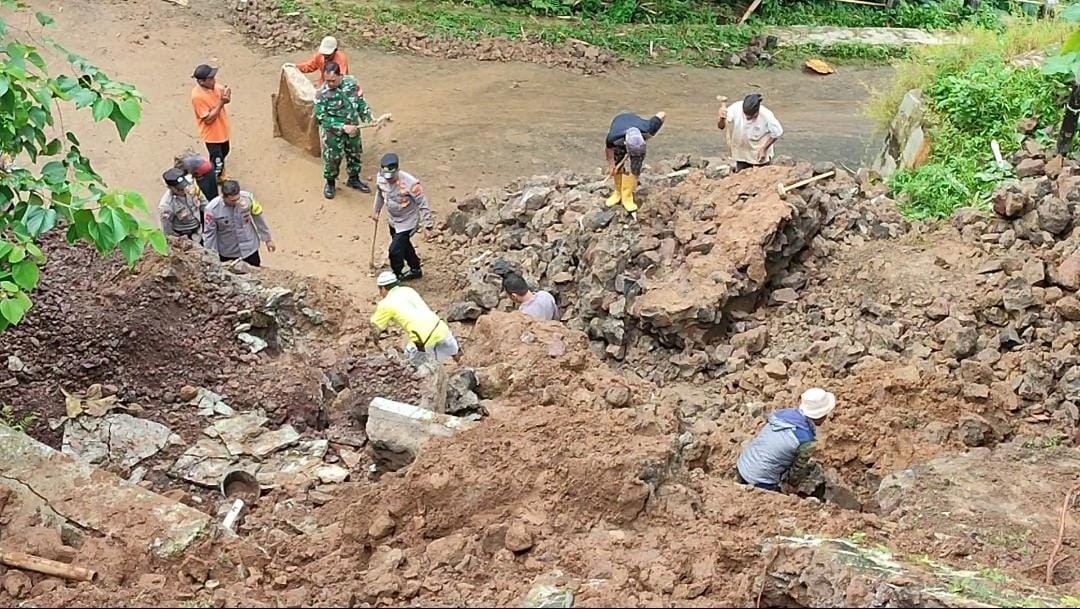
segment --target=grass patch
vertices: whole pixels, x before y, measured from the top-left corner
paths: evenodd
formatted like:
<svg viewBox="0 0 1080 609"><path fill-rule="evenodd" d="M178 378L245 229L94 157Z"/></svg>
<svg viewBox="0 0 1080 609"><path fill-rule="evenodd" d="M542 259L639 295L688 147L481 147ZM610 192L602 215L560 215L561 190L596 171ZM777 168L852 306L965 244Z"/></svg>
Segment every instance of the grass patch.
<svg viewBox="0 0 1080 609"><path fill-rule="evenodd" d="M345 15L362 22L386 24L403 23L424 34L470 40L498 37L514 40L537 40L559 46L574 38L608 50L636 65L669 62L711 67L722 66L731 54L743 50L751 39L764 31L767 20L753 20L743 25L729 23L728 7L675 0L665 0L664 6L677 6L678 10L667 10L647 2L634 2L635 10L646 10L645 16L627 16L618 1L607 4L603 10L590 12L580 8L588 3L580 2L546 10L544 0L535 0L530 4L469 0L462 2L443 2L432 0L397 2L386 0L278 0L277 9L283 13L300 13L306 15L322 33L341 32L337 21ZM827 47L807 45L774 49L774 61L780 65L792 65L812 56L849 64L883 63L907 56L907 50L855 43L846 43Z"/></svg>
<svg viewBox="0 0 1080 609"><path fill-rule="evenodd" d="M791 1L765 0L754 16L756 20L771 25L804 25L850 27L879 27L912 28L931 30L956 30L965 27L975 27L999 31L1001 11L988 3L975 12L964 7L964 0L943 0L935 2L899 1L891 9L870 7L837 2L805 0Z"/></svg>
<svg viewBox="0 0 1080 609"><path fill-rule="evenodd" d="M764 0L748 21L756 25L798 25L856 27L900 27L951 30L970 24L993 28L998 27L1000 13L1011 8L1007 0L988 1L980 10L972 11L966 8L963 0L940 0L929 2L914 0L898 0L892 8L869 7L825 0ZM629 24L637 23L679 25L690 24L721 25L738 23L748 2L719 3L706 0L457 0L441 4L466 6L479 9L514 10L527 14L551 17L579 17L596 23Z"/></svg>
<svg viewBox="0 0 1080 609"><path fill-rule="evenodd" d="M1017 67L1011 62L1019 56L1051 48L1062 41L1070 29L1065 24L1054 21L1017 20L1004 32L997 35L972 28L963 30L969 44L916 48L910 58L897 66L897 75L890 90L876 93L866 110L880 127L885 127L892 119L904 95L909 89L922 89L928 103L929 138L932 146L928 162L916 170L899 170L890 180L891 189L901 199L901 209L908 217L919 219L948 216L957 208L967 206L985 206L995 186L1012 175L994 164L990 142L997 139L1005 157L1019 149L1024 137L1016 130L1017 121L1030 117L1038 118L1039 127L1058 126L1068 88L1060 79L1042 75L1036 67ZM1039 134L1045 146L1053 144L1047 136Z"/></svg>

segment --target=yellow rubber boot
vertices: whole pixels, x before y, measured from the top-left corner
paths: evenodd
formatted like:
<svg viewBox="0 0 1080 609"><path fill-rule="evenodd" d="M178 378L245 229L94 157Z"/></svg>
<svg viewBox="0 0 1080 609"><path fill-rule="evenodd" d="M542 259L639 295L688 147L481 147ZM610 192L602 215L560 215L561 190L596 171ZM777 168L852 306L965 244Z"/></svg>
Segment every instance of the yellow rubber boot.
<svg viewBox="0 0 1080 609"><path fill-rule="evenodd" d="M612 194L606 201L606 207L613 207L621 201L622 193L621 193L623 181L623 176L619 173L615 173L614 180L615 186Z"/></svg>
<svg viewBox="0 0 1080 609"><path fill-rule="evenodd" d="M637 175L628 174L623 177L621 188L621 202L626 211L633 213L637 211L638 207L634 200L634 194L638 181Z"/></svg>

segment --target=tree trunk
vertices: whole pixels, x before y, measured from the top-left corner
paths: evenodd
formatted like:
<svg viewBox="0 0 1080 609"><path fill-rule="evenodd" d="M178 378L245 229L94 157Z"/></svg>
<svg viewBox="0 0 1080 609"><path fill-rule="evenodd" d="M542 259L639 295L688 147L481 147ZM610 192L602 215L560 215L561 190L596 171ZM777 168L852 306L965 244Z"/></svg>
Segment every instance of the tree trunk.
<svg viewBox="0 0 1080 609"><path fill-rule="evenodd" d="M1066 105L1057 144L1057 151L1058 155L1063 156L1067 155L1071 149L1077 128L1080 111L1080 82L1074 84Z"/></svg>

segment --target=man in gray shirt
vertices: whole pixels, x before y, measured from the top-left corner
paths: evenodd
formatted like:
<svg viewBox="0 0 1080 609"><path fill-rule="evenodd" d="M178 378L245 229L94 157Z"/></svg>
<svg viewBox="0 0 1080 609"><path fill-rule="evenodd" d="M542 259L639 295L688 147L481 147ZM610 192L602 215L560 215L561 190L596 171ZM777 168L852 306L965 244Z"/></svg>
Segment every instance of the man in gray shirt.
<svg viewBox="0 0 1080 609"><path fill-rule="evenodd" d="M517 304L520 311L534 318L546 321L559 320L559 311L554 298L549 292L541 290L533 292L520 274L510 273L504 277L502 283L504 290L508 293L511 300Z"/></svg>

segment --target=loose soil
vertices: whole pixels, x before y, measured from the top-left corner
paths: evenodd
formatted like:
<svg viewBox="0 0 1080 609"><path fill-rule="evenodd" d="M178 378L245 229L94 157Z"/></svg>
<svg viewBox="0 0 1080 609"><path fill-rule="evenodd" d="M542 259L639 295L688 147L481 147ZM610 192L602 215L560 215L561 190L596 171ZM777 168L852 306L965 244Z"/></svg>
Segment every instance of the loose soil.
<svg viewBox="0 0 1080 609"><path fill-rule="evenodd" d="M158 561L90 535L81 545L45 532L0 530L0 542L100 568L101 582L76 584L4 568L0 604L266 606L517 606L535 583L575 589L575 606L750 606L771 576L763 541L777 535L850 537L975 568L993 567L1031 587L1030 565L1015 561L1016 515L997 512L942 517L937 491L954 498L991 483L979 458L956 464L919 465L972 446L1003 451L1005 463L1028 461L1058 468L1029 497L1013 487L1007 495L1036 524L1023 529L1023 540L1035 565L1055 543L1054 519L1074 469L1032 442L1049 427L1071 428L1069 418L1040 417L1033 372L1020 379L1019 366L1063 322L1044 295L1054 289L1046 277L1030 278L1022 310L1001 312L1006 325L1038 305L1045 316L1025 321L1026 349L1002 343L994 394L966 396L970 366L929 354L889 353L814 352L830 333L872 345L863 320L885 302L918 341L940 317L976 320L969 309L991 285L976 279L991 247L971 224L889 235L899 224L891 207L867 225L861 201L835 213L789 269L809 276L794 303L761 303L735 320L740 334L768 326L770 342L728 369L669 374L691 355L666 346L618 363L580 324L541 323L516 313L494 312L454 331L464 340L461 365L475 369L487 418L471 431L429 441L413 465L368 481L360 460L349 483L277 490L261 498L234 539L206 538L177 562ZM193 1L189 10L165 2L31 3L59 18L59 38L148 93L144 123L127 144L81 117L68 117L109 179L157 194L160 171L192 140L186 67L210 60L234 89L234 155L229 168L264 201L281 250L249 279L232 276L204 254L178 244L173 257L147 257L133 274L84 250L50 242L43 287L25 323L5 336L0 356L16 355L27 367L20 372L0 371L1 400L42 417L30 432L55 446L59 438L41 423L64 412L61 387L73 392L99 381L192 443L205 423L176 404L181 386L202 385L223 394L236 409L266 408L274 424L293 423L306 438L330 439L329 462L341 460L335 449L363 447L363 405L375 395L413 402L419 390L400 363L376 351L364 332L370 305L368 198L349 192L331 202L321 200L317 163L271 138L269 99L283 57L263 57L248 49L207 2ZM359 50L350 53L376 110L395 113L396 129L368 143L367 163L392 144L428 184L438 211L450 212L452 196L562 167L586 173L599 163L599 140L631 81L643 110L668 109L673 121L649 152L656 161L675 151L721 152L710 125L716 91L739 92L757 79L789 129L788 151L808 157L856 160L869 134L848 100L860 79L886 75L849 73L825 80L792 73L649 70L588 79L533 65L438 61ZM828 503L738 486L730 473L740 446L760 427L764 410L792 404L803 388L820 382L839 395L842 405L823 427L818 459L849 497ZM718 192L763 203L757 221L720 214L756 241L729 234L710 246L732 250L723 263L759 268L757 247L788 219L774 194L775 178L807 168L777 168L724 181ZM292 289L298 304L283 314L272 348L253 356L235 339L234 323L278 284ZM441 306L463 297L451 265L477 245L441 236L422 250L436 264L418 288ZM710 218L667 217L677 207L658 181L646 187L644 221L689 244L696 232L679 229ZM877 483L909 467L911 483L901 483L897 514L878 516ZM795 211L826 210L842 188L858 188L848 175L826 192L808 188ZM597 227L598 241L634 236L635 225ZM1003 400L1012 379L1027 392L1024 404ZM1065 594L1077 571L1065 564L1054 583ZM1022 484L1038 470L1023 464L1003 483ZM1074 391L1055 369L1043 391ZM787 361L784 374L766 372L766 356ZM1018 273L1014 268L995 277L997 294ZM162 474L147 478L152 488L177 487ZM923 299L950 298L941 317ZM303 304L321 313L321 324L295 311ZM1064 545L1075 556L1076 534L1070 523ZM190 37L219 29L204 45ZM1021 242L1013 254L1037 257ZM963 331L956 319L946 344ZM886 233L855 240L862 229ZM687 183L710 189L696 174Z"/></svg>

